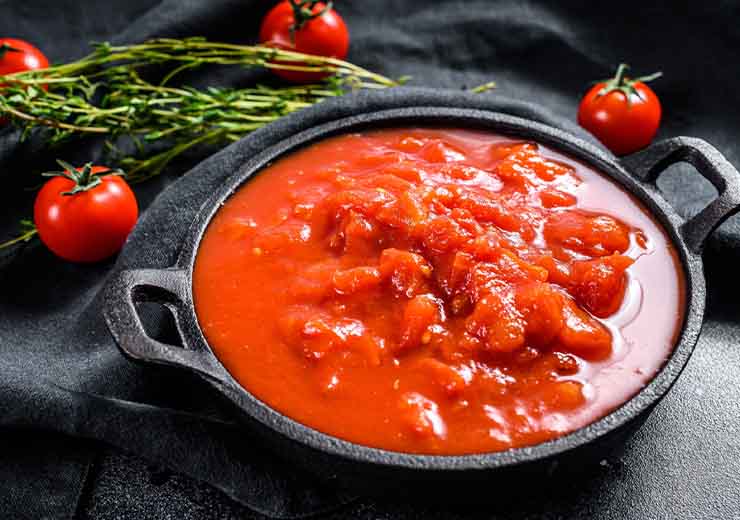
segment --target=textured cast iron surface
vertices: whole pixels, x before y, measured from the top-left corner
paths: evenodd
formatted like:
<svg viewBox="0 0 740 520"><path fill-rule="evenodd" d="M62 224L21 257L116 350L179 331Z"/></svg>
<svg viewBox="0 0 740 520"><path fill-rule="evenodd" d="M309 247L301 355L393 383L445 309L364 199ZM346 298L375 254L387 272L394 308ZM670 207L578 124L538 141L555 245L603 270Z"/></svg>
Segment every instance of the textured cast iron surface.
<svg viewBox="0 0 740 520"><path fill-rule="evenodd" d="M143 361L179 366L195 371L219 389L268 434L280 433L283 440L344 461L367 463L374 466L436 471L484 470L535 462L586 446L624 427L650 410L665 394L678 377L689 358L699 335L704 311L705 287L700 254L702 245L709 233L740 206L740 174L712 147L699 139L677 138L658 143L643 151L620 161L598 148L564 131L525 119L500 113L463 108L449 108L456 103L450 92L413 89L406 89L406 94L379 92L353 99L354 105L341 111L345 117L314 127L307 123L305 130L292 136L274 134L271 146L249 161L202 207L189 233L176 266L166 270L145 270L125 271L107 287L105 315L108 325L122 350L131 357ZM300 424L268 407L239 385L212 353L199 327L192 300L192 269L200 240L212 217L232 193L272 161L303 146L332 135L371 128L405 125L438 125L484 129L496 133L538 141L586 163L610 177L642 201L667 231L679 254L687 283L687 311L679 343L662 369L636 396L605 417L571 434L539 445L495 453L458 456L413 455L365 447L329 436ZM684 222L659 194L653 183L660 171L676 161L688 161L718 188L719 197L696 217ZM159 302L172 309L185 349L157 342L146 335L135 311L134 303L139 300Z"/></svg>

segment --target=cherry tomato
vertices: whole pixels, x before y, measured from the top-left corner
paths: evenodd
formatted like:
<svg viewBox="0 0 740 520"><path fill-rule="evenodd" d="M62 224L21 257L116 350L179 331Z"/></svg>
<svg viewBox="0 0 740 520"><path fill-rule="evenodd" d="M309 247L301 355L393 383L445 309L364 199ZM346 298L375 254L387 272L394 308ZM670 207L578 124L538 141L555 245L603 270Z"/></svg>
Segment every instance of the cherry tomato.
<svg viewBox="0 0 740 520"><path fill-rule="evenodd" d="M646 82L660 77L661 73L630 79L624 75L628 66L621 63L614 78L598 83L588 91L581 101L578 112L578 123L594 135L608 148L617 155L629 154L639 150L650 144L657 132L661 118L661 105L659 99Z"/></svg>
<svg viewBox="0 0 740 520"><path fill-rule="evenodd" d="M34 207L34 220L41 240L50 250L63 259L76 262L95 262L106 258L119 251L136 222L138 215L138 205L134 194L119 172L113 172L107 168L88 164L81 168L74 168L60 161L64 171L50 173L51 179L45 183L37 195Z"/></svg>
<svg viewBox="0 0 740 520"><path fill-rule="evenodd" d="M349 33L346 25L342 18L331 6L331 2L325 3L314 0L283 0L267 13L261 24L259 37L261 42L275 47L309 54L342 59L346 57L349 46ZM273 69L275 74L290 81L301 83L317 81L327 76L327 73L308 72Z"/></svg>
<svg viewBox="0 0 740 520"><path fill-rule="evenodd" d="M4 75L22 71L43 69L49 67L49 62L45 55L38 49L29 43L22 40L9 38L0 38L0 75Z"/></svg>

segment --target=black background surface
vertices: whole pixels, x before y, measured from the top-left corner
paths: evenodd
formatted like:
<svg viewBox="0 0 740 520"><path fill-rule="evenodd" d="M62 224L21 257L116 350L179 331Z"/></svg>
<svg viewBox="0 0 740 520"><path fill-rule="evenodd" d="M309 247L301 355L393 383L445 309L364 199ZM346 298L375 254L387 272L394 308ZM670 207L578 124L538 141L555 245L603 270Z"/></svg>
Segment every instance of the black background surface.
<svg viewBox="0 0 740 520"><path fill-rule="evenodd" d="M115 261L89 266L65 265L36 244L0 258L0 426L0 509L5 517L52 518L239 518L256 516L254 510L285 515L303 514L342 504L348 498L286 467L259 447L235 424L219 397L187 375L134 366L121 357L100 321L96 294ZM654 85L665 106L661 136L689 135L708 139L735 164L740 164L737 54L740 47L739 4L730 2L596 5L592 2L418 2L345 0L337 5L352 30L350 60L389 76L412 75L414 85L457 88L496 80L500 88L490 96L506 96L538 103L565 119L573 120L578 99L589 80L610 76L618 61L627 60L639 74L661 69L666 76ZM712 239L705 254L709 293L708 319L697 349L680 381L619 458L605 460L595 473L533 491L532 498L476 512L358 499L332 513L333 518L551 518L740 518L740 356L736 265L740 256L738 220L733 219ZM4 2L0 19L0 34L34 41L55 62L83 56L88 41L132 42L155 36L204 36L221 41L252 42L269 1L69 1ZM200 193L243 161L244 155L227 153L210 160L204 178L184 177L151 206L117 265L167 265L177 247L176 239ZM56 155L77 162L96 156L96 142L49 154L37 154L32 146L16 147L17 135L5 130L0 136L0 231L8 232L29 209L33 195L18 190L25 169L47 166ZM713 189L686 168L674 167L660 179L667 198L685 215L693 214L713 195ZM142 208L198 160L194 157L172 167L165 177L136 188ZM216 72L189 78L199 84L242 84L270 78L252 71ZM81 435L106 440L117 448L77 438ZM180 472L208 481L222 491L181 476ZM136 455L121 455L120 447Z"/></svg>

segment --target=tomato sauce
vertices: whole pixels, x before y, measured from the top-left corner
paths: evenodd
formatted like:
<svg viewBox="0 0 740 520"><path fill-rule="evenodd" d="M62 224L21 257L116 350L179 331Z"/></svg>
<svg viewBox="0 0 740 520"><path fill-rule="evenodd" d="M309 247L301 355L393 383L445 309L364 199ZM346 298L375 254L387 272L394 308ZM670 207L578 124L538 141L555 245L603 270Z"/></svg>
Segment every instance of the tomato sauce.
<svg viewBox="0 0 740 520"><path fill-rule="evenodd" d="M228 199L206 230L196 258L193 281L194 299L199 322L212 349L237 381L271 407L304 424L337 437L369 446L410 453L457 454L493 451L535 444L564 434L595 421L634 395L659 370L672 349L683 322L684 290L681 267L668 237L636 199L590 168L545 147L484 132L457 129L411 128L377 130L330 138L297 151L266 168Z"/></svg>

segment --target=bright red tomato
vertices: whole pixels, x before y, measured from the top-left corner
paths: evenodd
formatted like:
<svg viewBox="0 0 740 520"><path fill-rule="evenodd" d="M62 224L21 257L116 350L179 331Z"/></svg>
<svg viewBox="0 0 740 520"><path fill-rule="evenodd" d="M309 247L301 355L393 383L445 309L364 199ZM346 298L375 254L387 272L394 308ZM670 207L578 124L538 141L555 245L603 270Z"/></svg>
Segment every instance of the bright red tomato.
<svg viewBox="0 0 740 520"><path fill-rule="evenodd" d="M118 252L138 219L138 205L134 194L124 179L117 174L110 173L108 168L88 164L81 168L74 169L63 163L65 170L56 174L45 183L37 195L34 208L34 220L41 240L50 250L63 259L76 262L95 262L106 258Z"/></svg>
<svg viewBox="0 0 740 520"><path fill-rule="evenodd" d="M0 38L0 75L4 75L22 71L43 69L49 67L49 62L45 55L38 49L29 43L22 40L9 38Z"/></svg>
<svg viewBox="0 0 740 520"><path fill-rule="evenodd" d="M261 24L259 39L263 43L281 48L309 54L342 59L346 57L349 46L349 33L346 25L341 17L331 6L331 1L327 4L313 0L283 0L267 13ZM273 69L277 75L290 81L301 83L317 81L327 76L327 73L315 73Z"/></svg>
<svg viewBox="0 0 740 520"><path fill-rule="evenodd" d="M650 144L657 132L661 118L661 105L659 99L646 82L660 77L661 73L630 79L624 76L628 66L621 63L614 78L600 82L590 89L581 101L578 112L578 123L594 135L608 148L617 155L623 155L635 152Z"/></svg>

